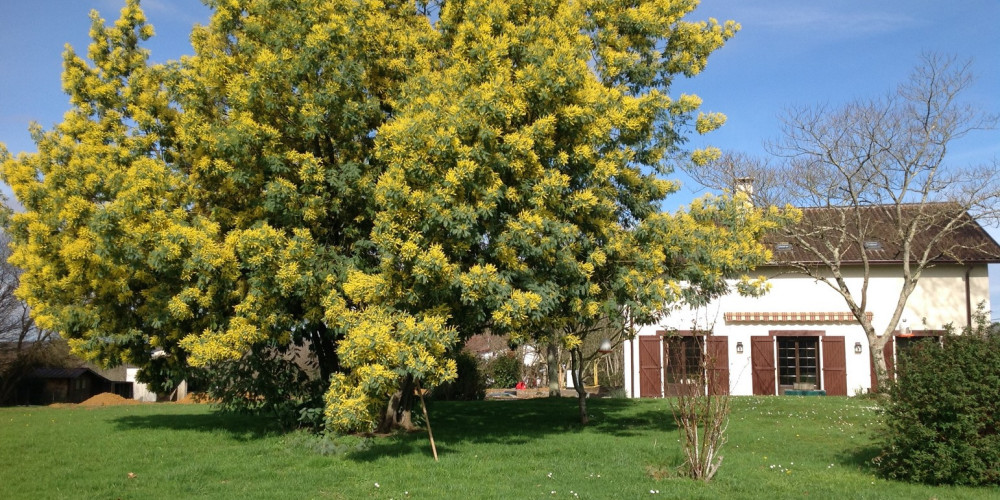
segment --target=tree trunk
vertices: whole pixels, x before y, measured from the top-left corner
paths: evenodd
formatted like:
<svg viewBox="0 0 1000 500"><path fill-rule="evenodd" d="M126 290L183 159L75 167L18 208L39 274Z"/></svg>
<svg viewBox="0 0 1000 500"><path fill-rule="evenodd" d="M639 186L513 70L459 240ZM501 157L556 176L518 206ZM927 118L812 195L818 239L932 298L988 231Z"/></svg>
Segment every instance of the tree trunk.
<svg viewBox="0 0 1000 500"><path fill-rule="evenodd" d="M876 387L872 388L872 392L877 392L882 393L886 392L891 381L889 375L884 353L884 350L886 342L882 339L869 337L869 344L872 364L876 378Z"/></svg>
<svg viewBox="0 0 1000 500"><path fill-rule="evenodd" d="M406 431L412 431L416 429L412 422L412 408L414 400L414 381L411 375L407 375L403 380L400 390L392 395L383 418L376 431L379 433L388 433L398 429L402 429Z"/></svg>
<svg viewBox="0 0 1000 500"><path fill-rule="evenodd" d="M340 370L339 362L339 358L336 351L336 345L332 336L334 334L321 322L313 332L311 346L317 357L321 380L325 381L329 381L331 375Z"/></svg>
<svg viewBox="0 0 1000 500"><path fill-rule="evenodd" d="M561 396L559 370L559 347L554 341L547 346L546 360L547 366L548 392L549 397L557 397Z"/></svg>
<svg viewBox="0 0 1000 500"><path fill-rule="evenodd" d="M572 363L571 368L571 374L578 397L581 425L587 425L589 422L586 405L587 394L583 383L582 370L582 353L579 348L573 348L571 352Z"/></svg>

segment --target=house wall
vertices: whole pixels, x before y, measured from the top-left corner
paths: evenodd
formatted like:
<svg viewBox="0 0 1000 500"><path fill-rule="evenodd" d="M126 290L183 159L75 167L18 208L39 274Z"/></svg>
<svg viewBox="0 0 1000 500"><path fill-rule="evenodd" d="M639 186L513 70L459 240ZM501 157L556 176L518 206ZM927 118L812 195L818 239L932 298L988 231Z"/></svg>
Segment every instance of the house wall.
<svg viewBox="0 0 1000 500"><path fill-rule="evenodd" d="M126 381L132 383L132 399L145 402L156 402L158 398L157 394L149 389L146 383L137 382L136 378L140 368L130 366L126 368ZM178 385L173 395L174 400L182 400L188 393L188 385L186 380L182 380Z"/></svg>
<svg viewBox="0 0 1000 500"><path fill-rule="evenodd" d="M61 378L63 379L48 379L43 381L43 386L42 395L39 399L40 404L47 404L61 402L66 402L69 400L71 379Z"/></svg>
<svg viewBox="0 0 1000 500"><path fill-rule="evenodd" d="M809 330L809 335L839 337L844 339L847 395L853 395L871 390L871 362L867 339L861 327L850 318L838 321L726 321L725 312L849 312L844 299L830 287L811 278L776 268L764 269L771 285L770 292L758 298L727 295L698 310L684 309L675 311L656 324L643 326L637 334L642 337L661 335L665 332L698 329L712 330L714 335L727 337L731 395L753 395L751 337L790 334ZM899 324L890 326L891 315L899 296L902 283L897 265L872 268L869 285L867 310L872 313L872 322L878 332L898 330L908 327L912 330L941 330L949 323L960 329L966 325L969 303L973 312L979 302L985 302L988 311L990 306L987 265L974 266L942 265L925 270L915 290L908 300ZM625 343L625 388L630 397L638 397L640 391L639 338ZM862 269L854 268L843 271L848 285L858 300L863 279ZM861 353L854 353L857 342L861 344ZM743 353L737 353L737 343L742 343ZM830 383L822 379L820 386L825 389ZM968 273L968 302L966 298L966 273ZM821 365L820 376L825 377Z"/></svg>
<svg viewBox="0 0 1000 500"><path fill-rule="evenodd" d="M156 394L147 388L147 384L138 382L136 380L139 369L134 367L130 367L126 369L126 381L133 383L133 399L138 401L149 402L155 402L157 398Z"/></svg>

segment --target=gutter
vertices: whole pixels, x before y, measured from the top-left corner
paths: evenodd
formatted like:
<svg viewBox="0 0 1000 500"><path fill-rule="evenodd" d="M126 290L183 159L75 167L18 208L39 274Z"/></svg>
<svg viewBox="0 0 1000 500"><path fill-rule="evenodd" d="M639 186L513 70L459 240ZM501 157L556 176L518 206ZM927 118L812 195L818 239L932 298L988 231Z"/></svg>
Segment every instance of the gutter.
<svg viewBox="0 0 1000 500"><path fill-rule="evenodd" d="M971 329L972 327L972 308L971 299L970 280L971 266L967 265L965 270L964 279L965 290L966 306L966 311L967 327Z"/></svg>
<svg viewBox="0 0 1000 500"><path fill-rule="evenodd" d="M630 368L629 373L629 387L630 389L629 394L631 398L637 398L635 391L635 376L638 367L635 366L634 355L635 345L632 345L638 340L638 336L634 329L634 324L631 318L629 318L629 327L632 338L628 341L629 351L629 364Z"/></svg>

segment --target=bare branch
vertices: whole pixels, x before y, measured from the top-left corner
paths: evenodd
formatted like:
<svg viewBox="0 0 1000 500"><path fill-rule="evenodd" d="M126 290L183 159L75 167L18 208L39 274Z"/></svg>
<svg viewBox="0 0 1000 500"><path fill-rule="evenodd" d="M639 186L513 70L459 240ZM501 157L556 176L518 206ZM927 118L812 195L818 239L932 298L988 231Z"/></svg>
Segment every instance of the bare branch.
<svg viewBox="0 0 1000 500"><path fill-rule="evenodd" d="M775 252L775 260L793 270L819 280L838 292L865 330L876 362L884 364L881 354L887 338L876 334L867 314L869 305L868 288L873 264L888 262L900 263L902 280L897 301L885 334L894 328L925 269L942 262L961 263L971 260L981 261L1000 258L996 246L977 222L993 225L1000 223L1000 164L995 158L991 163L967 166L948 162L949 145L977 130L997 128L999 117L960 99L973 81L970 62L928 53L924 55L907 80L881 98L856 100L840 107L814 106L789 109L781 118L782 138L768 147L773 159L759 159L736 153L725 153L717 163L691 172L698 181L712 188L733 190L737 178L751 176L765 194L756 198L774 204L790 204L804 208L802 221L771 238L794 245L794 251ZM862 275L861 285L852 289L844 278L845 270ZM876 371L883 377L884 365Z"/></svg>

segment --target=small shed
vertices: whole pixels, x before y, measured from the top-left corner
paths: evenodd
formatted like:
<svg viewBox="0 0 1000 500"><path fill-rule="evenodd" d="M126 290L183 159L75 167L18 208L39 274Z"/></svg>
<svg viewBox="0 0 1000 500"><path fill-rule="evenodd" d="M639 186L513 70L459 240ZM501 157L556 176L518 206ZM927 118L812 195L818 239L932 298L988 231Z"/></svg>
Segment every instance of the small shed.
<svg viewBox="0 0 1000 500"><path fill-rule="evenodd" d="M22 404L30 404L41 405L55 403L80 403L95 395L106 392L114 393L126 398L132 398L132 383L109 380L88 367L78 367L76 368L39 368L30 373L22 382L18 392L17 401Z"/></svg>

